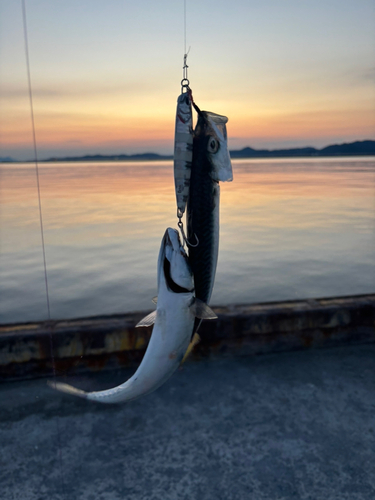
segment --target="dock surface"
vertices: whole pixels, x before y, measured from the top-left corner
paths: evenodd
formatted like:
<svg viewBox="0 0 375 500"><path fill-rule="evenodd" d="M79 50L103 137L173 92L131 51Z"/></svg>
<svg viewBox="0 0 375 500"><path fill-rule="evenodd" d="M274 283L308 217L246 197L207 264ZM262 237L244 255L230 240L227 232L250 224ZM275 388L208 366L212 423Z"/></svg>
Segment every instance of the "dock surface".
<svg viewBox="0 0 375 500"><path fill-rule="evenodd" d="M0 383L0 479L2 500L193 500L374 500L375 493L375 344L368 344L218 359L214 362L206 359L187 364L156 392L131 403L120 405L101 405L56 392L47 386L45 378ZM105 388L119 384L131 375L132 369L73 375L68 381L88 390Z"/></svg>
<svg viewBox="0 0 375 500"><path fill-rule="evenodd" d="M204 321L200 328L201 341L194 349L191 359L220 359L224 357L248 356L293 350L375 343L375 294L357 295L358 296L322 298L259 304L245 304L212 307L219 318L214 321ZM153 327L136 329L136 325L149 311L124 314L18 324L0 325L0 381L50 376L52 369L52 351L55 369L59 375L72 375L138 366L147 347Z"/></svg>

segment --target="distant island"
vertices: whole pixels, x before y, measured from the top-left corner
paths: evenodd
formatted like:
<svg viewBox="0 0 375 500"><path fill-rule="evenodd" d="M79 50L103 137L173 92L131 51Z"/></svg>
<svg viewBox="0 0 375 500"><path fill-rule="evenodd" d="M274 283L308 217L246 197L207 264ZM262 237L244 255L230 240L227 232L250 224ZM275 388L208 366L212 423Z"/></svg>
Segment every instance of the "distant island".
<svg viewBox="0 0 375 500"><path fill-rule="evenodd" d="M375 141L371 140L364 140L351 143L345 143L336 145L332 145L319 149L312 147L308 147L289 149L270 150L266 149L262 150L258 150L248 147L238 150L230 151L231 158L255 158L290 157L309 157L344 156L375 155Z"/></svg>
<svg viewBox="0 0 375 500"><path fill-rule="evenodd" d="M61 161L66 162L73 161L82 161L86 162L95 161L95 162L102 161L137 161L168 160L173 159L173 155L161 155L154 153L144 153L142 154L138 154L128 155L124 154L112 155L100 155L102 154L80 156L74 157L53 157L40 161L47 162L52 162Z"/></svg>
<svg viewBox="0 0 375 500"><path fill-rule="evenodd" d="M58 157L52 157L45 159L41 159L37 160L41 163L52 162L89 162L112 161L141 161L164 160L169 160L173 159L173 155L161 155L154 153L142 153L144 154L125 155L127 154L107 155L103 155L99 154L93 155L76 156ZM18 162L20 161L13 158L7 157L0 157L0 163L11 162ZM36 160L27 160L25 161L21 161L20 163L34 162Z"/></svg>
<svg viewBox="0 0 375 500"><path fill-rule="evenodd" d="M355 142L332 145L319 149L312 147L306 147L300 148L271 150L267 149L254 149L250 147L246 147L240 150L231 150L230 155L232 159L259 158L318 157L347 156L356 156L375 155L375 140L365 140ZM111 155L100 155L102 154L78 156L53 157L39 161L42 162L75 162L79 161L86 162L115 161L139 161L162 160L169 160L173 159L173 155L161 155L154 153L145 153L130 155L123 154ZM15 162L18 160L8 157L0 157L0 162Z"/></svg>

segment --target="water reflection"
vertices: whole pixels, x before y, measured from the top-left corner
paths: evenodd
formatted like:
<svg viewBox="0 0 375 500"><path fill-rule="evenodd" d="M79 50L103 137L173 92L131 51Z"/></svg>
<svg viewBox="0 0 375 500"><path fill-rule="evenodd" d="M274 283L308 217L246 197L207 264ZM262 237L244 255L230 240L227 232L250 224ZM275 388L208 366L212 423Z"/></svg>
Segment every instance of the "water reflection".
<svg viewBox="0 0 375 500"><path fill-rule="evenodd" d="M234 160L234 183L221 184L221 237L217 279L212 300L212 304L262 301L373 292L375 280L373 252L375 245L374 222L374 182L375 162L373 158L354 159ZM156 293L156 261L161 238L167 225L176 225L172 162L139 162L133 163L61 163L40 165L40 176L52 314L54 318L104 314L152 308L151 299ZM35 174L33 164L1 165L1 322L42 319L46 314Z"/></svg>

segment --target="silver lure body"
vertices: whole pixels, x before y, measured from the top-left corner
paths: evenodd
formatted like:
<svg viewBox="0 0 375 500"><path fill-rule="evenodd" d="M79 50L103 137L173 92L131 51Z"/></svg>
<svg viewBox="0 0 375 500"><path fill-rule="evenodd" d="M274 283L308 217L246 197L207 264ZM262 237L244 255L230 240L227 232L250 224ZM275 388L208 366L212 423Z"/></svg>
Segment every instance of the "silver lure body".
<svg viewBox="0 0 375 500"><path fill-rule="evenodd" d="M189 247L189 259L194 275L195 290L197 298L208 304L210 300L214 284L218 257L219 241L219 215L220 193L219 181L232 181L233 175L227 142L227 136L226 129L227 117L204 111L198 113L198 121L194 131L193 156L189 193L187 207L187 221L188 241L196 245Z"/></svg>
<svg viewBox="0 0 375 500"><path fill-rule="evenodd" d="M66 384L50 382L51 386L61 391L95 401L106 403L114 403L130 401L153 391L159 387L173 374L180 364L187 350L192 335L196 311L194 305L193 278L186 254L180 242L179 235L176 230L168 228L163 237L158 260L158 292L157 309L141 321L137 326L147 326L155 322L150 341L143 359L135 374L123 384L111 389L94 392L86 392Z"/></svg>
<svg viewBox="0 0 375 500"><path fill-rule="evenodd" d="M184 92L178 98L177 103L175 129L174 158L174 174L176 198L178 214L180 217L184 214L189 192L191 169L193 151L192 153L193 143L192 116L192 106L189 92Z"/></svg>

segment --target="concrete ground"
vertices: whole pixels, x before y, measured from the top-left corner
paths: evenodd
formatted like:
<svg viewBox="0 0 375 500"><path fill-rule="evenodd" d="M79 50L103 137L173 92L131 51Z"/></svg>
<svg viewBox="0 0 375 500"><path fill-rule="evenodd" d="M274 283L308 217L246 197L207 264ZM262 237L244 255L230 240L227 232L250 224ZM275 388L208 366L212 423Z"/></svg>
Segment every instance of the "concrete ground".
<svg viewBox="0 0 375 500"><path fill-rule="evenodd" d="M375 344L351 347L306 351L204 362L190 362L157 392L131 403L117 406L104 406L58 393L47 387L45 379L8 383L0 385L0 499L5 500L188 500L290 500L375 500ZM130 375L127 370L68 380L91 390L118 384Z"/></svg>

